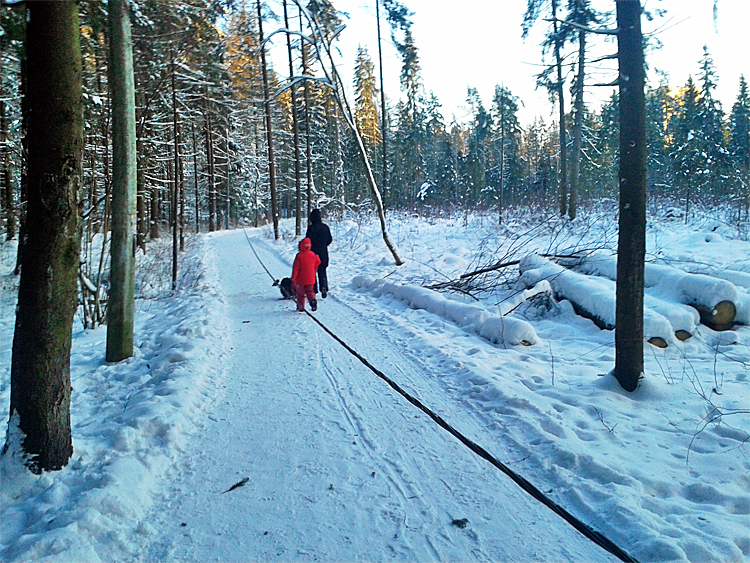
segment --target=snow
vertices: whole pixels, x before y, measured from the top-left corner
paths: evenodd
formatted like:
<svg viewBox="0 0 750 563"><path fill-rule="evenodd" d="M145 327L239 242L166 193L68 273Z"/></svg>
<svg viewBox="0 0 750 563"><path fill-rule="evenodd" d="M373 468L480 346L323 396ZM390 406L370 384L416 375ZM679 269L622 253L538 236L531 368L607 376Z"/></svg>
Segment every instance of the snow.
<svg viewBox="0 0 750 563"><path fill-rule="evenodd" d="M8 452L0 458L0 557L4 561L191 561L426 560L614 561L615 557L600 549L415 409L278 293L251 250L241 229L196 237L180 268L187 274L176 294L160 288L154 264L141 264L149 273L149 289L137 303L135 357L115 365L104 362L106 329L83 330L77 318L71 364L74 457L62 471L33 476L21 466L17 420L8 422ZM750 330L745 324L720 333L703 326L675 291L649 296L645 305L670 323L692 323L693 338L659 349L645 343L645 376L634 393L624 392L609 373L614 363L614 334L575 314L570 302L551 299L553 280L534 280L518 286L519 270L499 272L511 285L479 294L479 300L425 288L515 253L519 257L547 253L552 245L602 244L598 234L615 228L607 216L596 217L597 230L580 222L544 229L519 218L498 228L496 218L468 215L452 218L389 217L389 233L407 264L396 268L371 216L332 221L331 295L320 303L316 318L400 386L584 522L641 561L750 561L750 398L747 361ZM651 219L647 257L678 271L727 281L736 293L739 320L748 319L748 288L740 274L750 274L750 244L729 225ZM0 254L0 411L8 413L14 302L14 246L6 242ZM296 247L292 221L282 222L283 238L274 242L270 227L246 230L255 249L275 277L288 276ZM584 290L595 276L579 274L576 290ZM610 307L603 298L590 300L597 312ZM603 274L593 281L607 288L613 283ZM451 524L465 517L465 529Z"/></svg>

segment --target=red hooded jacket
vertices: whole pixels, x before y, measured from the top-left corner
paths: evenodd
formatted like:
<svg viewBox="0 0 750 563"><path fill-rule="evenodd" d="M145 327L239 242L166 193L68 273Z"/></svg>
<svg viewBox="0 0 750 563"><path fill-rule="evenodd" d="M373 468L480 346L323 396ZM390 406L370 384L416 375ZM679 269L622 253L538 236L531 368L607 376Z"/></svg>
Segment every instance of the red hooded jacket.
<svg viewBox="0 0 750 563"><path fill-rule="evenodd" d="M319 257L311 251L311 242L309 238L303 238L299 244L299 252L296 256L293 266L292 280L299 285L313 285L315 282L317 269L321 262Z"/></svg>

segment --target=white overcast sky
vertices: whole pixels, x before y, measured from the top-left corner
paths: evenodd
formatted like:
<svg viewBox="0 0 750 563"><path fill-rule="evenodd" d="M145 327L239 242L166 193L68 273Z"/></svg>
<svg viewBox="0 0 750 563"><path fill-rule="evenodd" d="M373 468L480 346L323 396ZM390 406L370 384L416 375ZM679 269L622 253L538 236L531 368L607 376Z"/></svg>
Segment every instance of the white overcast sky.
<svg viewBox="0 0 750 563"><path fill-rule="evenodd" d="M527 0L402 0L413 12L413 32L419 52L423 81L427 91L433 91L441 103L446 123L455 114L459 121L465 120L467 87L476 87L485 105L489 109L496 84L503 84L526 103L519 115L523 126L540 114L548 123L555 113L545 91L535 89L535 74L539 72L541 52L537 37L521 40L521 25ZM648 56L649 66L668 72L670 86L683 86L690 74L697 78L704 44L708 46L719 77L717 94L726 112L730 111L738 93L740 73L750 80L750 42L747 37L750 18L750 0L718 0L718 18L714 22L713 13L714 0L645 0L646 9L667 9L667 15L652 22L643 21L644 33L657 31L664 47ZM358 43L367 46L377 70L376 32L374 0L334 0L335 8L350 15L339 42L343 57L340 70L350 83ZM381 10L385 47L385 88L387 97L392 100L400 96L399 81L400 66ZM612 89L595 88L588 91L589 102L610 97ZM614 10L615 0L595 0L597 7ZM609 82L615 75L603 73L592 76L590 81ZM613 44L604 50L615 52ZM541 33L544 22L537 25ZM284 67L276 62L277 71ZM609 62L610 70L617 64Z"/></svg>

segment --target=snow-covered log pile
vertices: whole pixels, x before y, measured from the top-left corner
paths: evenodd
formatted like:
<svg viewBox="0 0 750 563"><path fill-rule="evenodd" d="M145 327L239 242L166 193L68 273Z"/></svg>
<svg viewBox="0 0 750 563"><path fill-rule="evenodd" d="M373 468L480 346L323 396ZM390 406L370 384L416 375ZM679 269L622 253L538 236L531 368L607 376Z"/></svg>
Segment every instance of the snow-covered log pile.
<svg viewBox="0 0 750 563"><path fill-rule="evenodd" d="M577 313L591 320L602 329L612 330L615 326L615 283L605 277L591 276L572 271L545 258L533 254L527 256L520 261L521 281L527 288L537 284L546 279L550 284L556 297L570 301ZM678 307L670 308L668 303L658 303L656 299L647 301L644 310L644 336L650 342L662 346L674 341L676 330L685 330L691 334L697 320L697 312L694 318ZM649 305L655 305L670 316L658 312Z"/></svg>
<svg viewBox="0 0 750 563"><path fill-rule="evenodd" d="M484 338L494 343L512 345L537 345L540 341L532 325L526 321L513 317L494 314L480 306L448 299L436 292L419 286L399 285L380 279L374 279L361 275L353 278L352 282L356 287L369 290L377 296L388 294L408 304L411 308L424 310L451 321L464 328L471 329Z"/></svg>
<svg viewBox="0 0 750 563"><path fill-rule="evenodd" d="M647 297L657 297L663 301L691 306L699 312L702 323L716 330L729 330L736 321L743 324L750 322L750 297L747 293L739 292L734 284L726 279L699 273L689 273L667 265L646 263L644 275L644 285L648 288ZM616 280L617 257L606 251L599 251L591 254L581 261L577 269L583 273L606 277L611 280Z"/></svg>

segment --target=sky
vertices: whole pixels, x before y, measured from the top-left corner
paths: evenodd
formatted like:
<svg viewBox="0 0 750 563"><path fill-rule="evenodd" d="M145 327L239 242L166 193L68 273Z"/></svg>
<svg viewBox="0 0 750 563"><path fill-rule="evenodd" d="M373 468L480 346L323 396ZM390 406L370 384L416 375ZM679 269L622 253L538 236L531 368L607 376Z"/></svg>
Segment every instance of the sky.
<svg viewBox="0 0 750 563"><path fill-rule="evenodd" d="M549 121L555 112L545 91L536 89L535 75L540 71L541 51L538 38L542 28L540 23L525 41L521 38L521 26L527 0L463 0L459 3L446 0L403 0L413 12L413 29L422 69L422 78L427 91L433 91L442 104L443 114L448 123L454 113L460 122L466 118L467 87L476 87L486 107L490 106L495 87L499 84L507 87L525 103L518 114L523 125L529 123L538 115ZM658 84L657 69L668 73L670 86L683 86L690 75L697 77L704 44L708 46L718 74L719 84L716 94L728 114L738 94L740 73L750 79L750 46L745 40L746 22L750 20L750 3L746 0L718 0L716 22L713 16L713 0L645 0L646 10L666 10L666 15L650 21L643 20L644 33L654 34L663 44L662 48L647 55L652 84ZM377 42L374 0L337 0L335 7L350 14L347 27L341 35L342 72L351 83L351 71L359 44L366 46L377 67ZM385 26L382 33L388 40L385 50L385 91L391 99L398 97L400 63ZM596 105L610 97L612 88L589 88L587 100ZM607 83L613 79L614 64L609 66L591 77L593 82ZM598 0L595 4L601 9L614 9L614 0ZM614 42L601 52L614 53Z"/></svg>

